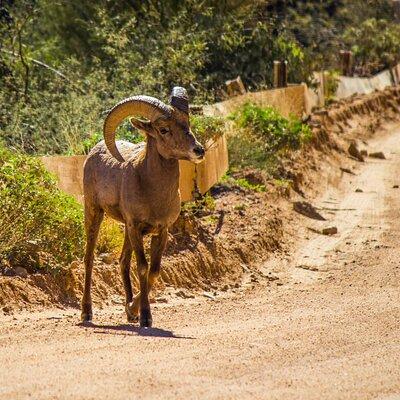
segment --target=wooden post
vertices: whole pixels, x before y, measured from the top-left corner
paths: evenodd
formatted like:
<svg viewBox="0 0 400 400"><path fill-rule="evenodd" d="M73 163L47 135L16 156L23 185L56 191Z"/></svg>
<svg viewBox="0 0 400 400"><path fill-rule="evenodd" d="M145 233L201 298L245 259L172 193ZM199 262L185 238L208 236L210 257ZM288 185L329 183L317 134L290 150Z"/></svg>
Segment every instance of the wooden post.
<svg viewBox="0 0 400 400"><path fill-rule="evenodd" d="M279 88L280 86L281 62L279 61L274 61L273 64L273 84L274 88Z"/></svg>
<svg viewBox="0 0 400 400"><path fill-rule="evenodd" d="M240 76L239 76L235 79L229 80L225 82L228 96L231 97L238 95L245 94L246 90Z"/></svg>
<svg viewBox="0 0 400 400"><path fill-rule="evenodd" d="M288 67L288 62L285 60L281 62L280 67L280 87L287 87L288 75L288 70L287 65Z"/></svg>
<svg viewBox="0 0 400 400"><path fill-rule="evenodd" d="M400 0L392 0L393 2L393 7L395 20L398 22L400 22Z"/></svg>
<svg viewBox="0 0 400 400"><path fill-rule="evenodd" d="M274 88L287 87L288 66L288 62L285 60L281 61L274 61L273 66L273 84Z"/></svg>
<svg viewBox="0 0 400 400"><path fill-rule="evenodd" d="M340 58L341 68L343 77L344 76L349 76L349 77L353 75L353 53L350 51L341 50L339 54Z"/></svg>

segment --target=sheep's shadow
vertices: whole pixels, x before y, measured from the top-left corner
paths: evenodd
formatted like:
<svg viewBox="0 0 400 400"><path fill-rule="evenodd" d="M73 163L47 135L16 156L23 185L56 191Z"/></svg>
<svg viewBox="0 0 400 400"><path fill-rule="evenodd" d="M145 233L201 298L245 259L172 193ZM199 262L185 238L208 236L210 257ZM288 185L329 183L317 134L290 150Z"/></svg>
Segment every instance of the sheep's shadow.
<svg viewBox="0 0 400 400"><path fill-rule="evenodd" d="M91 322L82 322L77 324L77 326L86 328L90 328L94 329L94 333L99 334L104 334L125 335L134 334L138 336L149 337L167 338L182 339L195 339L194 337L177 335L172 331L154 327L148 328L141 327L130 324L120 324L116 325L102 324L98 324Z"/></svg>

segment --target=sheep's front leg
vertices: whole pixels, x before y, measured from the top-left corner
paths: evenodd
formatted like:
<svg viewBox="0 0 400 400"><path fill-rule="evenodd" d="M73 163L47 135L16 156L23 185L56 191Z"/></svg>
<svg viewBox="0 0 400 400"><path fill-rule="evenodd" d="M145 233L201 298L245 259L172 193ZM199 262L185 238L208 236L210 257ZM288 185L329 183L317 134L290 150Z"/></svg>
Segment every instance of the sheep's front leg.
<svg viewBox="0 0 400 400"><path fill-rule="evenodd" d="M159 234L152 237L151 242L151 261L149 273L148 278L148 292L149 294L160 273L161 265L161 259L167 243L168 233L168 229L166 228L161 230ZM139 314L140 303L141 295L140 291L135 297L133 302L129 304L127 309L130 315L134 316Z"/></svg>
<svg viewBox="0 0 400 400"><path fill-rule="evenodd" d="M130 276L131 259L132 253L132 248L128 233L127 227L125 227L125 234L123 247L119 261L120 263L121 274L124 286L125 292L126 297L125 306L128 322L137 322L139 313L139 305L137 305L136 311L132 301L133 297L132 286Z"/></svg>
<svg viewBox="0 0 400 400"><path fill-rule="evenodd" d="M136 257L138 278L139 278L140 290L140 326L145 327L151 327L152 323L152 318L150 309L150 305L148 295L148 264L145 255L143 243L143 235L136 225L128 224L128 232L130 241Z"/></svg>

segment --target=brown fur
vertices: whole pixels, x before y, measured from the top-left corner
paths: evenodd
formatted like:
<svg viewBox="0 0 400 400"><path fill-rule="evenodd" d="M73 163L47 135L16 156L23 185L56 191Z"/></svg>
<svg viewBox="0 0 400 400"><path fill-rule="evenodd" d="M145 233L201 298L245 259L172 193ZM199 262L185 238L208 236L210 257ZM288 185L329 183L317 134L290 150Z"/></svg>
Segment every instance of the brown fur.
<svg viewBox="0 0 400 400"><path fill-rule="evenodd" d="M146 133L147 139L146 143L134 144L122 141L117 142L117 147L125 161L120 163L108 151L103 141L97 144L90 153L84 167L85 226L87 238L85 257L85 284L82 302L82 321L92 320L92 303L90 294L92 275L94 251L100 226L104 213L125 224L125 238L120 260L121 273L126 294L126 312L129 321L135 321L140 316L140 326L151 326L152 320L148 295L160 272L162 254L166 246L168 227L175 222L180 212L179 173L178 159L184 159L199 163L204 155L204 150L190 131L188 115L174 107L170 117L161 117L153 122L146 122L136 119L131 119L132 125ZM135 252L140 288L140 292L134 298L130 277L131 252ZM149 268L143 246L143 237L147 234L152 234Z"/></svg>

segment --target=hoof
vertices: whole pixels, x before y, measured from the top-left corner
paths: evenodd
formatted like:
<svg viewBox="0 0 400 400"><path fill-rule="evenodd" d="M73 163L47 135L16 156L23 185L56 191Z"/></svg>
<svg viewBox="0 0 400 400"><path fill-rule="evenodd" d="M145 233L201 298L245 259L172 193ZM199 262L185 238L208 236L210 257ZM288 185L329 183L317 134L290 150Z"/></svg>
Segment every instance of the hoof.
<svg viewBox="0 0 400 400"><path fill-rule="evenodd" d="M139 321L139 317L137 316L127 314L127 322L132 323L137 323Z"/></svg>
<svg viewBox="0 0 400 400"><path fill-rule="evenodd" d="M152 325L152 317L150 313L145 313L145 315L141 315L140 318L140 327L149 327L149 329Z"/></svg>
<svg viewBox="0 0 400 400"><path fill-rule="evenodd" d="M93 317L92 313L82 312L81 317L81 321L84 322L91 322Z"/></svg>
<svg viewBox="0 0 400 400"><path fill-rule="evenodd" d="M127 317L127 321L133 323L137 323L139 320L139 316L135 311L135 309L133 303L128 303L130 304L126 304L125 308Z"/></svg>
<svg viewBox="0 0 400 400"><path fill-rule="evenodd" d="M91 303L84 303L83 305L82 303L81 321L84 322L88 322L92 321L93 314L92 313L92 307Z"/></svg>

